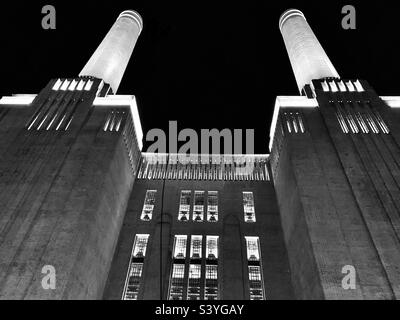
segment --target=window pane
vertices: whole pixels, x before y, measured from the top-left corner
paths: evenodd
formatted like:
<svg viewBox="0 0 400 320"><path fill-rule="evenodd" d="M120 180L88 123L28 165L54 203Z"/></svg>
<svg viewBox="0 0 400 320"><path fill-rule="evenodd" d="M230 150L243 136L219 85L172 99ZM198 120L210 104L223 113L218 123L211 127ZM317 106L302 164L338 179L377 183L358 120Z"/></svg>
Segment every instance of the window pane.
<svg viewBox="0 0 400 320"><path fill-rule="evenodd" d="M147 245L149 237L149 235L137 235L135 239L135 241L133 253L133 257L136 258L144 258L146 254Z"/></svg>
<svg viewBox="0 0 400 320"><path fill-rule="evenodd" d="M188 300L199 300L200 298L200 289L201 283L200 285L201 279L201 265L199 264L191 264L189 270L188 288L187 297Z"/></svg>
<svg viewBox="0 0 400 320"><path fill-rule="evenodd" d="M205 284L205 292L204 299L207 300L218 300L218 265L206 265Z"/></svg>
<svg viewBox="0 0 400 320"><path fill-rule="evenodd" d="M193 221L199 222L203 222L204 220L204 208L205 196L205 192L203 191L195 191L195 197L194 201L195 201L194 205L193 214Z"/></svg>
<svg viewBox="0 0 400 320"><path fill-rule="evenodd" d="M216 191L209 191L208 193L207 220L207 221L212 222L217 222L218 220L218 192Z"/></svg>
<svg viewBox="0 0 400 320"><path fill-rule="evenodd" d="M259 241L259 238L257 237L246 237L246 243L247 253L247 257L248 261L260 261Z"/></svg>
<svg viewBox="0 0 400 320"><path fill-rule="evenodd" d="M179 211L178 218L179 221L189 221L189 216L191 201L191 191L182 191L181 194Z"/></svg>
<svg viewBox="0 0 400 320"><path fill-rule="evenodd" d="M173 268L170 283L170 287L169 300L182 300L183 298L184 283L185 269L185 265L183 264L173 264Z"/></svg>
<svg viewBox="0 0 400 320"><path fill-rule="evenodd" d="M214 260L218 259L218 241L219 237L217 236L207 236L206 247L206 253L207 257L206 258L210 260Z"/></svg>
<svg viewBox="0 0 400 320"><path fill-rule="evenodd" d="M261 270L260 266L249 266L249 276L250 296L250 300L264 300L264 294Z"/></svg>
<svg viewBox="0 0 400 320"><path fill-rule="evenodd" d="M128 280L123 297L123 300L137 300L140 286L140 281L142 273L143 268L143 264L141 263L135 263L130 265L132 266L130 267Z"/></svg>
<svg viewBox="0 0 400 320"><path fill-rule="evenodd" d="M202 255L202 236L195 236L195 235L191 237L191 243L190 258L193 259L201 259Z"/></svg>
<svg viewBox="0 0 400 320"><path fill-rule="evenodd" d="M185 259L186 257L186 250L187 236L185 235L177 235L176 237L175 235L174 253L173 257L176 259Z"/></svg>
<svg viewBox="0 0 400 320"><path fill-rule="evenodd" d="M144 258L146 254L147 245L148 243L149 235L141 234L137 234L135 238L134 244L128 270L127 277L124 290L122 300L137 300L139 292L141 275L142 275Z"/></svg>
<svg viewBox="0 0 400 320"><path fill-rule="evenodd" d="M146 221L150 221L152 218L154 208L155 204L155 199L157 191L155 190L148 190L146 193L146 195L142 212L141 216L141 220Z"/></svg>
<svg viewBox="0 0 400 320"><path fill-rule="evenodd" d="M255 209L254 204L254 200L253 193L251 192L243 192L243 198L244 214L244 218L245 222L256 222Z"/></svg>

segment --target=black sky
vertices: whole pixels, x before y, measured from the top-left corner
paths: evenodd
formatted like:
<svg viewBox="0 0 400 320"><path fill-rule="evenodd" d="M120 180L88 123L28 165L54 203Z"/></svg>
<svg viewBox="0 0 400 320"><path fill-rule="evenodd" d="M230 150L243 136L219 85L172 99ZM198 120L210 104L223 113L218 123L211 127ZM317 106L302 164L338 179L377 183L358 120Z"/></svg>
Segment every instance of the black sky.
<svg viewBox="0 0 400 320"><path fill-rule="evenodd" d="M239 2L173 1L69 1L57 2L49 1L14 1L9 4L1 4L0 34L1 38L0 83L0 96L16 93L38 93L50 79L57 77L73 77L77 75L112 25L120 12L126 9L135 9L143 16L145 26L119 90L118 94L136 94L144 132L154 128L167 129L169 120L177 120L180 129L187 128L199 129L204 128L256 128L256 153L268 153L269 128L276 95L298 95L297 89L278 26L279 15L285 10L294 7L303 11L308 21L342 77L367 79L380 95L400 95L398 75L400 71L400 29L398 12L395 3L381 1L377 3L348 1L276 1L276 5L268 1L243 1ZM41 8L46 4L53 4L57 10L57 30L50 31L41 29ZM341 8L347 4L353 4L357 10L357 30L343 30L341 26Z"/></svg>

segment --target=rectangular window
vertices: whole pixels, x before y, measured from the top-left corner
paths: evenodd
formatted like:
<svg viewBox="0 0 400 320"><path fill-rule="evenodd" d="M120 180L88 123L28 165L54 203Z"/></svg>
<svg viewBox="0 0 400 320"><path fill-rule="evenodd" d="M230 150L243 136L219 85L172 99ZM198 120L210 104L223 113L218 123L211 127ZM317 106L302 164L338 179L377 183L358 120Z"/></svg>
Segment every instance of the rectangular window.
<svg viewBox="0 0 400 320"><path fill-rule="evenodd" d="M185 265L183 264L173 264L173 266L170 284L169 300L183 300L184 286L185 269Z"/></svg>
<svg viewBox="0 0 400 320"><path fill-rule="evenodd" d="M141 220L145 221L149 221L152 220L152 217L155 204L155 199L157 191L155 190L149 190L146 192L146 196L145 199L141 216Z"/></svg>
<svg viewBox="0 0 400 320"><path fill-rule="evenodd" d="M206 241L206 259L211 260L217 260L218 258L218 243L219 237L217 236L207 236Z"/></svg>
<svg viewBox="0 0 400 320"><path fill-rule="evenodd" d="M205 282L205 292L204 299L207 300L218 300L218 265L206 265Z"/></svg>
<svg viewBox="0 0 400 320"><path fill-rule="evenodd" d="M136 235L133 248L128 272L123 295L123 300L137 300L139 292L140 286L140 282L143 269L144 260L146 253L149 235L143 234Z"/></svg>
<svg viewBox="0 0 400 320"><path fill-rule="evenodd" d="M206 268L205 275L204 298L206 300L218 300L218 244L219 236L206 236Z"/></svg>
<svg viewBox="0 0 400 320"><path fill-rule="evenodd" d="M249 262L250 261L260 261L259 239L258 237L257 237L246 237L247 258Z"/></svg>
<svg viewBox="0 0 400 320"><path fill-rule="evenodd" d="M201 259L202 257L202 236L198 236L194 235L191 238L191 243L190 258L193 259Z"/></svg>
<svg viewBox="0 0 400 320"><path fill-rule="evenodd" d="M256 219L254 201L253 192L243 192L243 198L244 214L244 218L245 222L251 223L256 222Z"/></svg>
<svg viewBox="0 0 400 320"><path fill-rule="evenodd" d="M261 272L260 266L249 266L249 278L250 296L250 300L264 300L263 288Z"/></svg>
<svg viewBox="0 0 400 320"><path fill-rule="evenodd" d="M181 191L180 204L178 218L179 221L189 221L189 217L191 201L191 191Z"/></svg>
<svg viewBox="0 0 400 320"><path fill-rule="evenodd" d="M198 222L203 222L204 220L204 212L205 192L203 191L195 191L194 205L193 214L193 221Z"/></svg>
<svg viewBox="0 0 400 320"><path fill-rule="evenodd" d="M210 222L217 222L218 220L218 192L216 191L210 191L208 192L207 209L207 221Z"/></svg>
<svg viewBox="0 0 400 320"><path fill-rule="evenodd" d="M128 276L128 280L124 294L123 300L137 300L140 286L140 282L143 268L143 263L132 263L130 269Z"/></svg>
<svg viewBox="0 0 400 320"><path fill-rule="evenodd" d="M188 285L187 296L187 300L200 300L200 296L201 276L201 264L190 264L189 271Z"/></svg>
<svg viewBox="0 0 400 320"><path fill-rule="evenodd" d="M187 236L185 235L177 235L176 237L175 235L174 249L173 258L176 259L185 259L186 257L186 250Z"/></svg>
<svg viewBox="0 0 400 320"><path fill-rule="evenodd" d="M249 282L250 300L265 300L265 294L263 282L262 271L261 256L260 252L259 237L245 237L246 241L247 256L248 264L249 278Z"/></svg>

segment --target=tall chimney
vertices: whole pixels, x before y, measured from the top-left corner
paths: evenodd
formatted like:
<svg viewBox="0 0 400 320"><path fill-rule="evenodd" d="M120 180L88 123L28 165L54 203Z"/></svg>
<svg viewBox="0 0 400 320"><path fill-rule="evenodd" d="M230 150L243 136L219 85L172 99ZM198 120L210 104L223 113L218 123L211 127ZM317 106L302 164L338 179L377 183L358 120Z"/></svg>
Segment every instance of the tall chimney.
<svg viewBox="0 0 400 320"><path fill-rule="evenodd" d="M304 15L301 11L294 9L289 9L281 17L279 23L279 27L285 43L300 94L301 94L305 85L310 84L312 80L330 77L336 78L340 77L318 40L306 20Z"/></svg>
<svg viewBox="0 0 400 320"><path fill-rule="evenodd" d="M121 13L116 21L104 39L78 76L92 76L104 80L104 82L110 85L114 94L116 94L121 81L134 48L143 27L143 22L141 17L137 12L130 10Z"/></svg>

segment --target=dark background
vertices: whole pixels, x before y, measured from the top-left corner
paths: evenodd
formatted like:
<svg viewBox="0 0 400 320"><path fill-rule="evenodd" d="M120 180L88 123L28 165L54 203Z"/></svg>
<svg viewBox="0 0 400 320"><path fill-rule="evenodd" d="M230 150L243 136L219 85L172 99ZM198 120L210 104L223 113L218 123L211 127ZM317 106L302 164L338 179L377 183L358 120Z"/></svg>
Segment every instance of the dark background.
<svg viewBox="0 0 400 320"><path fill-rule="evenodd" d="M0 96L18 93L38 93L52 77L76 77L112 25L120 12L126 9L135 9L143 16L145 26L123 80L118 94L136 94L144 133L153 128L167 129L169 120L177 120L179 129L188 128L198 129L251 128L256 129L256 153L268 153L269 129L276 95L298 95L296 84L278 27L278 19L285 9L294 7L303 11L315 33L342 77L367 79L380 95L399 95L400 16L395 3L380 1L373 3L369 1L266 1L219 2L195 1L106 1L68 1L58 2L48 1L25 1L1 2L0 37ZM57 30L43 30L41 26L42 15L41 10L45 4L53 4L57 11ZM344 30L341 26L342 15L341 10L345 4L353 4L357 10L357 30Z"/></svg>

